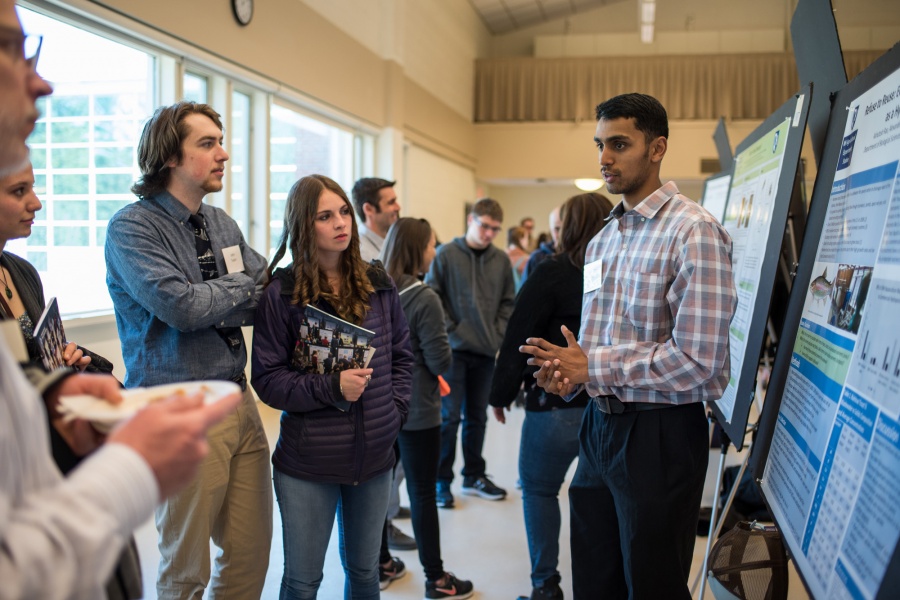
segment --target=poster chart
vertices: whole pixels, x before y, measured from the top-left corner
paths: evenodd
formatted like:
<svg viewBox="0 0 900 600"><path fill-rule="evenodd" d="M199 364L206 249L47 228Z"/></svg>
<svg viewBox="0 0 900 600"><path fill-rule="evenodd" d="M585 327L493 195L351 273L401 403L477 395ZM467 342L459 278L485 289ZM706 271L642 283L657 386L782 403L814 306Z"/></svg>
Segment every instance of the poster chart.
<svg viewBox="0 0 900 600"><path fill-rule="evenodd" d="M733 271L738 300L736 312L729 329L731 360L731 376L725 391L716 406L727 422L731 421L736 409L736 398L743 377L755 377L760 347L749 346L752 327L761 325L753 320L762 278L774 278L774 273L764 271L767 256L774 250L779 253L783 237L771 235L777 200L781 201L779 181L783 177L786 152L790 135L803 137L798 115L783 115L777 123L736 156L726 210L722 224L731 236L733 243ZM798 114L807 100L807 96L801 93L796 100ZM744 370L745 360L752 361L752 369ZM777 230L783 234L784 226L783 220ZM789 178L793 184L795 172L791 171ZM782 200L787 204L790 195ZM737 443L736 435L731 438ZM771 293L771 285L766 290Z"/></svg>
<svg viewBox="0 0 900 600"><path fill-rule="evenodd" d="M848 110L833 181L821 177L817 184L832 185L808 288L794 290L805 295L761 485L768 503L813 598L876 598L900 536L900 383L900 188L897 169L900 156L900 70L895 70L865 92L832 110Z"/></svg>

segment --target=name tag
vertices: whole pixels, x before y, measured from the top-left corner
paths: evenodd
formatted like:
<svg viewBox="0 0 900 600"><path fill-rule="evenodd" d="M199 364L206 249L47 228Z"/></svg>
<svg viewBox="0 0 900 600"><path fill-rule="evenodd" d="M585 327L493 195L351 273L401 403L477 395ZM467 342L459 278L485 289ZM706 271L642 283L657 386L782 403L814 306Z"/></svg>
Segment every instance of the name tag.
<svg viewBox="0 0 900 600"><path fill-rule="evenodd" d="M224 260L228 274L240 272L243 272L245 267L243 263L241 251L239 245L235 245L222 250Z"/></svg>
<svg viewBox="0 0 900 600"><path fill-rule="evenodd" d="M589 264L586 264L584 268L584 286L583 293L588 293L597 290L601 286L603 278L602 267L602 259L599 259Z"/></svg>

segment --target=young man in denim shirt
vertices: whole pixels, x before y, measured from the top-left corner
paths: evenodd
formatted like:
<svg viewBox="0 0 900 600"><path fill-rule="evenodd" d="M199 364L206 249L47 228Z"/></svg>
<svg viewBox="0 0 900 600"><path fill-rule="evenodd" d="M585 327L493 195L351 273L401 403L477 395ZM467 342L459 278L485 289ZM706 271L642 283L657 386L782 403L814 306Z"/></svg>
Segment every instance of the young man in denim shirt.
<svg viewBox="0 0 900 600"><path fill-rule="evenodd" d="M220 548L209 597L228 592L229 598L259 598L265 581L272 530L272 488L268 445L255 403L244 376L247 354L240 326L251 325L265 278L266 259L247 245L235 221L222 210L202 202L207 193L221 191L228 154L222 146L223 136L220 117L209 105L182 102L158 109L144 128L137 152L142 175L132 189L140 200L120 210L109 223L106 243L107 281L113 301L126 368L126 387L148 386L181 381L232 380L244 389L241 407L210 433L208 455L192 485L163 503L155 512L161 558L157 588L160 599L200 597L210 580L209 538Z"/></svg>

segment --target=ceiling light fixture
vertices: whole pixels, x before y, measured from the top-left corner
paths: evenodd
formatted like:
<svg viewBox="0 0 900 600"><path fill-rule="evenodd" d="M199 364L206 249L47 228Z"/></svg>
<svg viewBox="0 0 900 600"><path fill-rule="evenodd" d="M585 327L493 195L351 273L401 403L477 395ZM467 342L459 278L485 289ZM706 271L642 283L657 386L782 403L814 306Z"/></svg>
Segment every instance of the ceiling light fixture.
<svg viewBox="0 0 900 600"><path fill-rule="evenodd" d="M579 189L586 192L590 192L598 190L604 185L604 181L600 179L590 178L579 178L574 180L574 185Z"/></svg>

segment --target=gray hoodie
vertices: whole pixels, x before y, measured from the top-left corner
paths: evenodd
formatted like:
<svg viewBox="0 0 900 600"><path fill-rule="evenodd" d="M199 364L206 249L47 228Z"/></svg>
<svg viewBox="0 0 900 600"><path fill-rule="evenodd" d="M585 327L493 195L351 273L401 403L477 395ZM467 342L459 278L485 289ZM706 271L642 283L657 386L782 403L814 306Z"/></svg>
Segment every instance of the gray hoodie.
<svg viewBox="0 0 900 600"><path fill-rule="evenodd" d="M450 367L452 359L451 351L444 325L444 317L440 299L434 291L412 276L403 275L397 283L399 291L401 305L409 325L410 337L414 358L412 377L412 388L408 418L403 430L413 431L439 427L442 421L438 376Z"/></svg>
<svg viewBox="0 0 900 600"><path fill-rule="evenodd" d="M466 244L464 237L457 237L439 248L425 281L441 298L444 310L450 344L453 351L462 351L494 358L499 348L514 306L515 290L511 264L505 253L491 245L479 256Z"/></svg>

